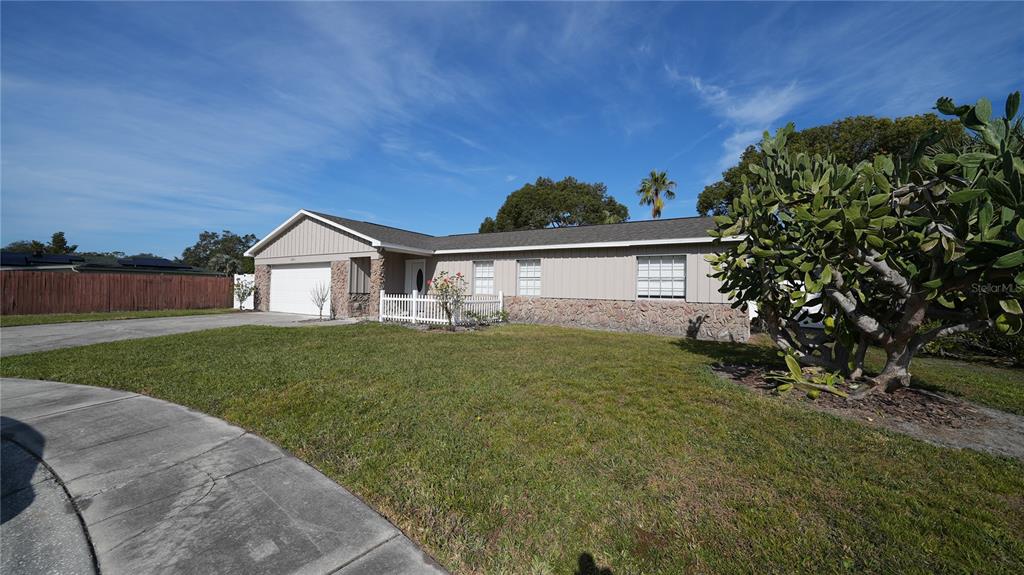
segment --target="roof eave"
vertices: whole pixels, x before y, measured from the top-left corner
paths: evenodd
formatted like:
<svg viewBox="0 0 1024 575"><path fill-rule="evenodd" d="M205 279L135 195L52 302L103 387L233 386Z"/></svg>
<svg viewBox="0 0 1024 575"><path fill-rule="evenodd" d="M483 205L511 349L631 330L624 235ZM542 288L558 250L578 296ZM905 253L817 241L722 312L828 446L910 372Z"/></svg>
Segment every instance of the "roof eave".
<svg viewBox="0 0 1024 575"><path fill-rule="evenodd" d="M385 243L381 242L377 247L393 252L406 253L416 255L434 255L436 252L432 250L423 249L397 244Z"/></svg>

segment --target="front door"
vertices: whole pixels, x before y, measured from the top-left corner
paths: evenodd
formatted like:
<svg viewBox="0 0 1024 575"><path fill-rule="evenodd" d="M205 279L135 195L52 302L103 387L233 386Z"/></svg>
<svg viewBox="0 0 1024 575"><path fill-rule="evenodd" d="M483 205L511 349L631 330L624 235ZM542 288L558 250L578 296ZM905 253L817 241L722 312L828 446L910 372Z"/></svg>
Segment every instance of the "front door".
<svg viewBox="0 0 1024 575"><path fill-rule="evenodd" d="M427 278L425 276L425 259L416 259L414 260L406 260L405 267L405 293L412 293L414 290L421 294L425 291Z"/></svg>

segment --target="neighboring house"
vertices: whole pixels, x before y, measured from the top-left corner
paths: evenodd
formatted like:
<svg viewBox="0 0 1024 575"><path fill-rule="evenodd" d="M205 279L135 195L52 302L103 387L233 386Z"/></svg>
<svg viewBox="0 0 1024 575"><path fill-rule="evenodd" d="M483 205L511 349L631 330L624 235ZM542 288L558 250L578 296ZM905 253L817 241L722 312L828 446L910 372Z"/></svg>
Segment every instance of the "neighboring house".
<svg viewBox="0 0 1024 575"><path fill-rule="evenodd" d="M714 249L707 231L715 227L710 218L684 218L496 233L435 236L304 210L300 210L245 253L255 258L258 310L316 314L309 294L317 284L331 287L330 314L336 317L377 317L381 289L389 293L428 292L428 280L441 270L464 274L472 295L503 294L510 321L543 323L691 336L707 339L744 341L750 335L748 313L730 306L704 257Z"/></svg>
<svg viewBox="0 0 1024 575"><path fill-rule="evenodd" d="M131 273L221 276L222 274L193 267L189 265L157 257L135 256L121 259L105 256L84 256L76 254L37 254L17 252L0 252L0 271L58 271L88 273Z"/></svg>

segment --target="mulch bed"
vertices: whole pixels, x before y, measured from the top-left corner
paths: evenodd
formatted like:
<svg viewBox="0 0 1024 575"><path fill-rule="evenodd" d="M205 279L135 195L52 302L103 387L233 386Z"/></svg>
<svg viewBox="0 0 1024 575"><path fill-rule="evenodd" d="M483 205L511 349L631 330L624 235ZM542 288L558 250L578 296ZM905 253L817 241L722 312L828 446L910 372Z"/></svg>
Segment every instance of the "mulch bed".
<svg viewBox="0 0 1024 575"><path fill-rule="evenodd" d="M971 403L961 398L914 388L888 393L877 391L856 399L848 399L828 393L821 393L817 399L808 398L804 392L794 389L784 393L777 392L764 378L766 370L755 366L719 365L714 368L717 374L757 393L789 404L832 414L876 427L905 434L933 444L952 448L977 450L1024 461L1024 416L1008 413ZM839 386L844 392L851 393L851 388Z"/></svg>
<svg viewBox="0 0 1024 575"><path fill-rule="evenodd" d="M895 418L931 427L954 428L974 427L985 424L990 418L975 406L960 399L916 388L911 388L891 393L875 392L858 399L848 399L829 393L823 393L816 399L810 399L801 390L794 389L784 393L774 391L774 385L765 381L764 376L767 370L752 366L718 366L715 371L739 384L754 390L760 394L774 396L786 402L803 404L814 409L831 412L874 423L887 418ZM848 393L854 393L852 389L840 383L839 388Z"/></svg>

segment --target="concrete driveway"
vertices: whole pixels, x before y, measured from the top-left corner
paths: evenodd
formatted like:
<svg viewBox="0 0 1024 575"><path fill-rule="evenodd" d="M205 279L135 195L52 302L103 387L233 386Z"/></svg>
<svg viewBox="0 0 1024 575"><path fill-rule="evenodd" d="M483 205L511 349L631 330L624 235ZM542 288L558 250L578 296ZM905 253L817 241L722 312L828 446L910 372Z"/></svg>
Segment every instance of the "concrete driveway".
<svg viewBox="0 0 1024 575"><path fill-rule="evenodd" d="M249 575L295 573L444 575L444 571L394 526L355 496L309 466L266 441L224 421L170 403L128 392L62 383L0 378L0 431L2 435L2 523L0 527L0 572L33 575L47 573L208 573Z"/></svg>
<svg viewBox="0 0 1024 575"><path fill-rule="evenodd" d="M240 312L223 314L85 322L11 327L0 328L0 356L6 356L107 342L151 337L211 329L247 325L292 326L299 325L305 326L346 323L346 320L300 324L305 320L315 319L315 316L309 316L270 312Z"/></svg>

